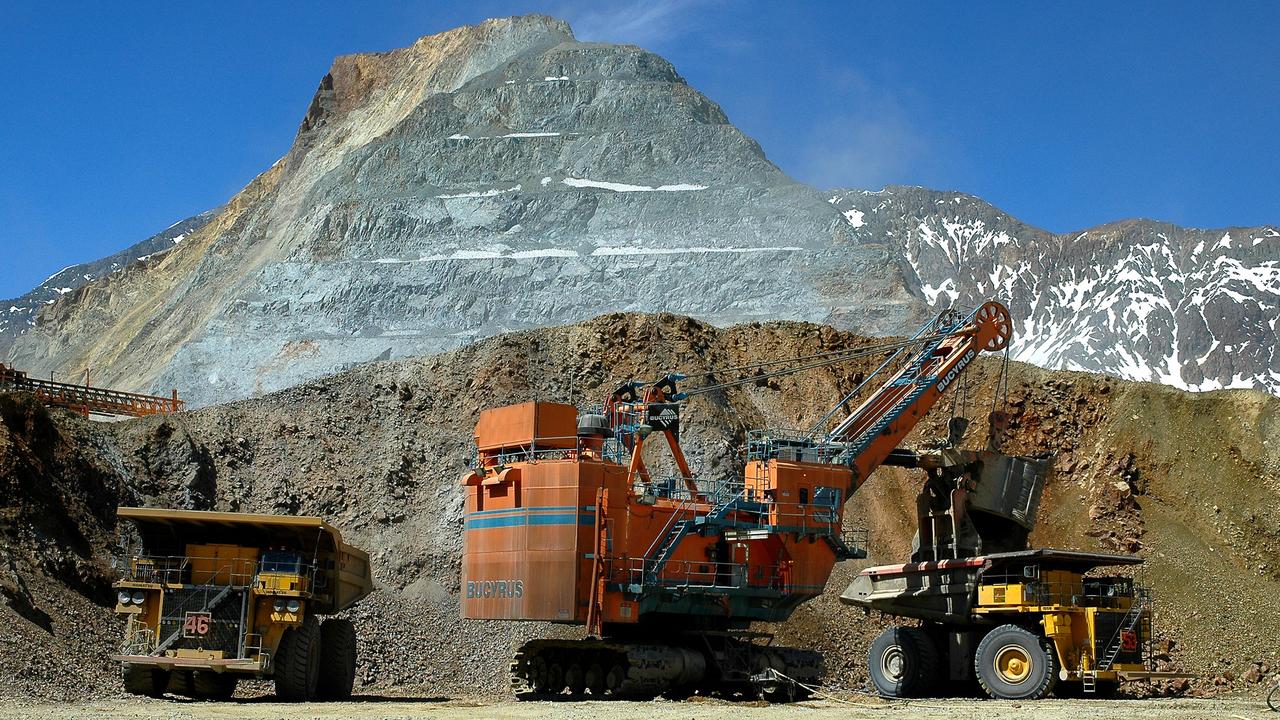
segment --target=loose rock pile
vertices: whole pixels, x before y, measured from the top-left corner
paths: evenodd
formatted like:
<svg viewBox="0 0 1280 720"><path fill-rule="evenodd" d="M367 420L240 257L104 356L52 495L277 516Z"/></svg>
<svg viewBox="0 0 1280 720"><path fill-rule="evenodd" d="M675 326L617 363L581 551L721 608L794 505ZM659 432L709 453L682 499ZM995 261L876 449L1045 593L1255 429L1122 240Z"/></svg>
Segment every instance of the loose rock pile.
<svg viewBox="0 0 1280 720"><path fill-rule="evenodd" d="M599 401L622 380L682 369L689 387L729 378L705 370L860 346L871 341L818 325L781 322L719 329L675 315L608 315L581 324L503 336L433 357L369 365L260 398L163 418L99 425L38 410L5 414L0 456L0 477L6 477L4 541L9 558L0 621L19 630L1 634L0 693L53 697L111 694L121 690L106 656L117 636L108 589L117 504L323 515L353 542L371 552L379 589L349 612L361 635L357 693L408 692L427 696L505 694L507 663L514 649L533 636L575 636L581 629L535 624L462 622L458 610L463 495L457 485L480 409L535 398L586 404ZM1201 395L1076 373L1054 373L1014 363L1009 384L1010 431L1003 448L1010 453L1056 452L1058 473L1047 485L1033 542L1037 546L1137 552L1149 559L1140 579L1155 590L1161 666L1202 672L1204 680L1158 686L1156 692L1211 692L1255 687L1279 666L1280 624L1270 606L1280 589L1271 555L1279 539L1280 400L1250 390ZM866 687L864 649L887 621L839 604L836 597L865 564L901 561L908 553L918 478L904 470L884 468L848 504L849 523L871 529L871 560L841 564L822 596L775 629L779 643L817 648L827 654L833 686ZM853 363L696 397L685 410L684 442L696 472L740 474L743 459L735 452L750 427L803 427L815 422L873 363ZM999 359L974 363L955 409L975 420L964 445L984 445ZM917 446L945 435L949 407L939 406L907 441ZM67 523L46 526L44 516L69 518Z"/></svg>

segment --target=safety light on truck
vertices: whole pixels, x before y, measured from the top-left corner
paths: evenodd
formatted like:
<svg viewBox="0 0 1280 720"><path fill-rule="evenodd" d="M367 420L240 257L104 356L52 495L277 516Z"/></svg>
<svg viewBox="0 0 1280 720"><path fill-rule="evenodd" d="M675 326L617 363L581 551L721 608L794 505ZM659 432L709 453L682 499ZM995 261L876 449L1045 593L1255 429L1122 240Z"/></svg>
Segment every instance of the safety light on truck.
<svg viewBox="0 0 1280 720"><path fill-rule="evenodd" d="M132 592L131 598L133 603L140 605L144 602L145 598L145 593L140 590L136 590Z"/></svg>
<svg viewBox="0 0 1280 720"><path fill-rule="evenodd" d="M131 599L131 593L127 590L121 590L118 594L118 602L122 605L126 605L130 603Z"/></svg>

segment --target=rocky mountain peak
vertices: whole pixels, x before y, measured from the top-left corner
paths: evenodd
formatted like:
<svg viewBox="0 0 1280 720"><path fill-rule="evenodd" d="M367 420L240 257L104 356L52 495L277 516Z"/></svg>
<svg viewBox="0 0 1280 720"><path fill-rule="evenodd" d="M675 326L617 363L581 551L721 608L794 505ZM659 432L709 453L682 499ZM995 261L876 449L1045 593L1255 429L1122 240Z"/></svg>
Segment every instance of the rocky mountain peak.
<svg viewBox="0 0 1280 720"><path fill-rule="evenodd" d="M832 192L828 198L862 237L884 237L901 252L901 263L913 288L934 308L975 303L992 296L1004 299L1020 323L1012 357L1047 367L1104 372L1124 378L1154 381L1194 390L1258 387L1280 394L1280 327L1280 231L1273 227L1197 229L1148 220L1123 220L1076 232L1053 234L1026 224L973 196L915 188L891 187L879 192L852 190Z"/></svg>
<svg viewBox="0 0 1280 720"><path fill-rule="evenodd" d="M180 391L194 406L256 395L368 361L433 353L506 331L568 323L613 311L671 311L721 324L770 319L816 320L871 335L905 333L937 309L1001 297L1019 321L1014 357L1049 367L1088 370L1191 388L1259 387L1280 393L1276 318L1280 316L1280 233L1273 228L1203 231L1135 220L1068 234L1046 233L971 195L906 186L821 193L784 175L714 102L691 87L669 62L636 46L578 42L566 23L542 15L486 21L422 38L404 49L339 57L321 82L288 152L218 211L137 248L169 248L161 254L126 251L108 278L80 272L84 286L55 284L14 302L0 324L0 360L37 373L83 374L130 390Z"/></svg>

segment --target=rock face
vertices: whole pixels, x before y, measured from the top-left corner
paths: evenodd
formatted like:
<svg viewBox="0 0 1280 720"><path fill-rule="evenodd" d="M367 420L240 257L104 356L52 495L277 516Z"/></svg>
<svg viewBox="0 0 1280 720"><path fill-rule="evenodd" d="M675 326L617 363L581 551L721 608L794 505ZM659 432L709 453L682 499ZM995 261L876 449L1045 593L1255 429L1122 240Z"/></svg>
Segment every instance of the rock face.
<svg viewBox="0 0 1280 720"><path fill-rule="evenodd" d="M104 281L52 308L4 353L17 367L93 368L100 382L138 388L178 388L196 405L273 390L375 358L422 355L503 331L580 319L611 310L672 310L723 323L778 316L830 320L871 333L893 332L918 319L923 305L908 293L887 246L853 240L849 226L816 190L794 182L768 161L757 144L732 126L718 106L688 86L667 61L635 47L576 42L566 24L544 16L484 22L422 39L410 47L384 54L340 57L321 83L289 153L161 261Z"/></svg>
<svg viewBox="0 0 1280 720"><path fill-rule="evenodd" d="M1200 230L1141 220L1114 223L1058 236L1027 225L973 196L908 187L891 187L879 192L837 191L829 199L864 236L886 239L899 249L912 291L918 290L931 307L970 306L992 296L1003 299L1020 322L1012 357L1045 367L1101 372L1129 379L1154 381L1192 390L1256 387L1280 395L1280 229L1270 227Z"/></svg>
<svg viewBox="0 0 1280 720"><path fill-rule="evenodd" d="M38 316L42 309L91 282L111 274L123 272L132 264L149 262L170 251L190 234L211 220L221 209L214 209L180 221L160 232L126 249L100 260L69 266L52 275L34 289L18 298L0 301L0 347L4 346L35 325Z"/></svg>
<svg viewBox="0 0 1280 720"><path fill-rule="evenodd" d="M108 275L74 270L85 286L64 285L60 273L15 307L10 329L0 326L0 360L38 374L90 374L99 383L163 394L176 387L193 406L256 395L372 360L423 355L510 330L577 321L609 311L674 311L719 324L774 318L820 321L871 335L909 331L939 305L1007 294L1021 326L1018 356L1047 366L1086 369L1198 388L1254 386L1280 391L1276 357L1277 243L1274 229L1206 233L1131 222L1061 239L1020 223L972 197L912 189L824 194L789 179L708 99L689 87L668 62L636 47L577 42L561 21L534 16L489 21L435 35L389 53L340 57L321 82L289 153L158 257L150 245L132 256L152 256Z"/></svg>

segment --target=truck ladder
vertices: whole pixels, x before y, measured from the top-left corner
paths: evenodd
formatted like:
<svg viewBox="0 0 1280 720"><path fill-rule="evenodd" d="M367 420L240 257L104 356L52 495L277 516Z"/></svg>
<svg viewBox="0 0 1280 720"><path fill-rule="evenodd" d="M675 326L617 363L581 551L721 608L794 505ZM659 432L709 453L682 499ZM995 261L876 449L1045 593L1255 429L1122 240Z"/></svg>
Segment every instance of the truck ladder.
<svg viewBox="0 0 1280 720"><path fill-rule="evenodd" d="M1135 631L1141 623L1149 604L1149 596L1145 590L1135 588L1133 601L1107 646L1097 666L1098 671L1110 671L1116 658L1122 650L1124 633Z"/></svg>

